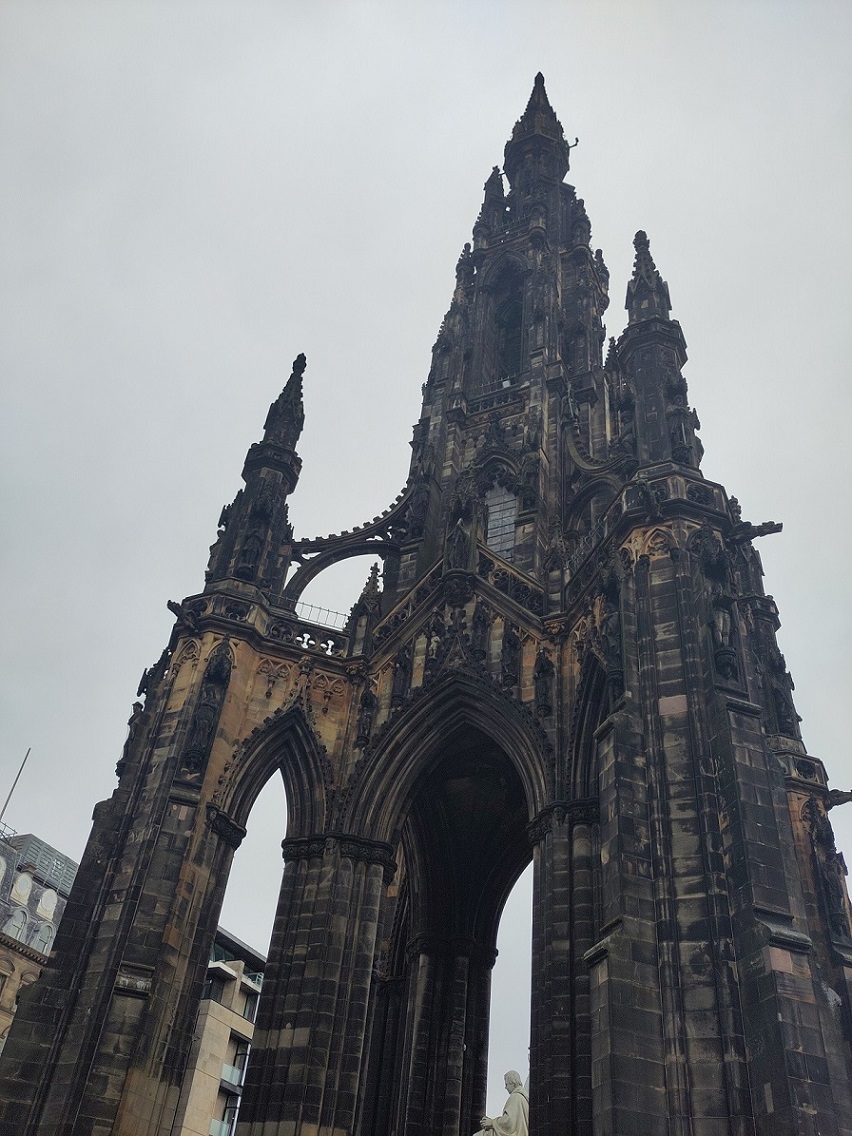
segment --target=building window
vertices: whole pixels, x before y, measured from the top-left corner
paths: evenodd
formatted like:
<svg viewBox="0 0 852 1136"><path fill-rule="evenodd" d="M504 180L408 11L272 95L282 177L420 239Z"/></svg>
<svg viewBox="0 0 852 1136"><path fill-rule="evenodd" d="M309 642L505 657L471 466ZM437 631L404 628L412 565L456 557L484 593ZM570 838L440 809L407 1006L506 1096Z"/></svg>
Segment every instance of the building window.
<svg viewBox="0 0 852 1136"><path fill-rule="evenodd" d="M239 1107L239 1097L235 1094L220 1092L217 1102L216 1113L210 1124L209 1132L210 1136L232 1136L235 1131Z"/></svg>
<svg viewBox="0 0 852 1136"><path fill-rule="evenodd" d="M225 993L226 989L229 984L221 975L215 974L208 977L204 987L203 998L215 1001L221 1004L225 1004Z"/></svg>
<svg viewBox="0 0 852 1136"><path fill-rule="evenodd" d="M517 514L517 498L504 487L494 486L485 494L485 502L487 509L487 530L486 545L507 560L512 559L515 542L515 522Z"/></svg>
<svg viewBox="0 0 852 1136"><path fill-rule="evenodd" d="M2 930L6 935L22 942L25 938L25 933L28 921L26 911L19 907L11 914L4 924Z"/></svg>
<svg viewBox="0 0 852 1136"><path fill-rule="evenodd" d="M225 1082L230 1086L241 1087L244 1080L246 1065L250 1047L248 1042L233 1035L228 1045L226 1060L223 1064L221 1075L221 1080Z"/></svg>
<svg viewBox="0 0 852 1136"><path fill-rule="evenodd" d="M243 1003L241 1012L243 1017L253 1023L256 1019L259 997L257 993L252 991L245 991L242 1000Z"/></svg>
<svg viewBox="0 0 852 1136"><path fill-rule="evenodd" d="M44 955L48 955L55 935L55 929L51 923L45 922L40 925L36 934L30 944L35 950Z"/></svg>

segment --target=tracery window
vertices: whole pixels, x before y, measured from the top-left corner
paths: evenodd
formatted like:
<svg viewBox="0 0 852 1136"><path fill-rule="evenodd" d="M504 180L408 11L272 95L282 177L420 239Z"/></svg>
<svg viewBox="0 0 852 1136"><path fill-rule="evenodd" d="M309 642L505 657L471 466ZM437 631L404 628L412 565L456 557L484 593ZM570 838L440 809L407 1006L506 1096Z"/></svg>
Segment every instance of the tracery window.
<svg viewBox="0 0 852 1136"><path fill-rule="evenodd" d="M487 512L487 528L486 545L507 560L512 560L515 542L515 525L517 514L517 497L503 486L494 486L485 493L485 501Z"/></svg>

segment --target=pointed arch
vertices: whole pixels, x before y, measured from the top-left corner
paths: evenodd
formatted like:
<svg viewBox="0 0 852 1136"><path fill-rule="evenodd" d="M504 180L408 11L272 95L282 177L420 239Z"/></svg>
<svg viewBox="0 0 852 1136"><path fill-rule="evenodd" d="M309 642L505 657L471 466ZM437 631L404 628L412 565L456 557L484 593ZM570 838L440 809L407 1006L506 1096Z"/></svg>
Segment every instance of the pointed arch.
<svg viewBox="0 0 852 1136"><path fill-rule="evenodd" d="M300 836L323 831L328 811L331 782L330 765L324 748L317 739L305 710L298 704L280 709L252 733L235 753L216 795L216 805L243 829L253 805L262 788L275 772L279 771L283 779L288 808L288 835Z"/></svg>
<svg viewBox="0 0 852 1136"><path fill-rule="evenodd" d="M548 803L552 772L548 739L531 715L491 683L468 673L453 671L420 692L388 724L358 764L344 796L340 827L370 834L375 839L393 842L405 813L424 774L436 762L448 740L465 728L475 729L499 746L516 772L525 794L530 820Z"/></svg>

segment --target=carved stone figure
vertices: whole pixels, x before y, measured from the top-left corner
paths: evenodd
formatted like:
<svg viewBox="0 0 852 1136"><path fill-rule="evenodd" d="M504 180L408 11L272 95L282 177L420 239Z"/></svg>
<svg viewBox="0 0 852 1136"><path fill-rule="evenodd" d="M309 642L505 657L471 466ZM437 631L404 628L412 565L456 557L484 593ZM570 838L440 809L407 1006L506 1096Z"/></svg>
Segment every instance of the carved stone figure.
<svg viewBox="0 0 852 1136"><path fill-rule="evenodd" d="M377 707L377 698L368 687L363 693L359 702L359 712L356 745L359 749L367 746L370 739L375 711Z"/></svg>
<svg viewBox="0 0 852 1136"><path fill-rule="evenodd" d="M236 575L243 579L252 579L255 575L263 547L263 538L258 528L252 527L247 534L243 542L236 570Z"/></svg>
<svg viewBox="0 0 852 1136"><path fill-rule="evenodd" d="M412 671L412 653L411 646L408 642L400 648L394 663L391 698L391 706L396 709L403 704L408 694L410 686Z"/></svg>
<svg viewBox="0 0 852 1136"><path fill-rule="evenodd" d="M481 1122L482 1128L474 1136L489 1136L494 1133L498 1136L529 1136L529 1100L527 1091L524 1087L520 1076L514 1069L505 1073L504 1084L509 1095L501 1116L496 1118L482 1117Z"/></svg>
<svg viewBox="0 0 852 1136"><path fill-rule="evenodd" d="M471 619L471 649L475 658L481 661L485 660L487 656L491 621L486 606L481 600L477 600Z"/></svg>
<svg viewBox="0 0 852 1136"><path fill-rule="evenodd" d="M227 640L223 640L212 654L205 670L198 701L189 726L182 761L183 767L193 773L202 772L214 740L215 731L231 672L232 666Z"/></svg>
<svg viewBox="0 0 852 1136"><path fill-rule="evenodd" d="M123 748L121 756L116 766L116 776L121 777L124 768L133 743L138 731L141 717L145 711L142 702L137 701L133 703L131 716L128 720L128 733Z"/></svg>
<svg viewBox="0 0 852 1136"><path fill-rule="evenodd" d="M574 423L578 420L579 412L577 404L574 397L572 388L569 383L568 388L561 401L561 416L563 420Z"/></svg>
<svg viewBox="0 0 852 1136"><path fill-rule="evenodd" d="M167 601L167 608L175 615L178 627L184 628L191 634L195 634L198 630L198 623L196 615L190 608L175 601Z"/></svg>
<svg viewBox="0 0 852 1136"><path fill-rule="evenodd" d="M406 512L406 538L410 540L415 539L423 535L428 511L428 490L425 484L420 483L414 490Z"/></svg>
<svg viewBox="0 0 852 1136"><path fill-rule="evenodd" d="M603 602L599 628L602 648L608 664L614 666L621 666L621 631L620 614L617 603L609 597L605 597Z"/></svg>
<svg viewBox="0 0 852 1136"><path fill-rule="evenodd" d="M521 649L521 642L518 635L518 628L506 622L504 629L502 644L501 663L502 682L504 686L513 686L518 682L520 671Z"/></svg>
<svg viewBox="0 0 852 1136"><path fill-rule="evenodd" d="M467 530L461 517L459 517L449 535L447 539L447 568L452 569L464 569L468 568L470 542Z"/></svg>
<svg viewBox="0 0 852 1136"><path fill-rule="evenodd" d="M446 632L446 626L441 612L436 611L429 626L425 665L425 672L427 676L432 676L437 668L444 636Z"/></svg>
<svg viewBox="0 0 852 1136"><path fill-rule="evenodd" d="M555 667L546 649L541 648L538 653L534 673L535 708L538 715L544 717L552 714L552 686Z"/></svg>
<svg viewBox="0 0 852 1136"><path fill-rule="evenodd" d="M211 742L219 710L219 693L216 687L206 682L202 687L200 698L189 727L184 760L186 767L194 771L199 769Z"/></svg>
<svg viewBox="0 0 852 1136"><path fill-rule="evenodd" d="M713 631L714 641L717 647L727 648L731 646L732 624L731 606L733 602L732 597L726 594L720 583L714 582L712 589Z"/></svg>
<svg viewBox="0 0 852 1136"><path fill-rule="evenodd" d="M539 459L536 453L528 452L523 456L518 481L519 488L523 508L528 509L535 507L538 489L539 471Z"/></svg>

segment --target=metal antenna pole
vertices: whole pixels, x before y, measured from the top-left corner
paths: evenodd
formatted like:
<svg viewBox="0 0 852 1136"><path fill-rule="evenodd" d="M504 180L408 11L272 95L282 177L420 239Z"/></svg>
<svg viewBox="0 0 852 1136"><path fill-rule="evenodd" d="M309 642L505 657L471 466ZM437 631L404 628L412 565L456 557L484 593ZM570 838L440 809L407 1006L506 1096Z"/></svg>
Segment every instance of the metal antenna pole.
<svg viewBox="0 0 852 1136"><path fill-rule="evenodd" d="M31 747L28 747L20 768L14 780L13 784L0 813L0 823L1 823L6 810L28 758L31 751Z"/></svg>

